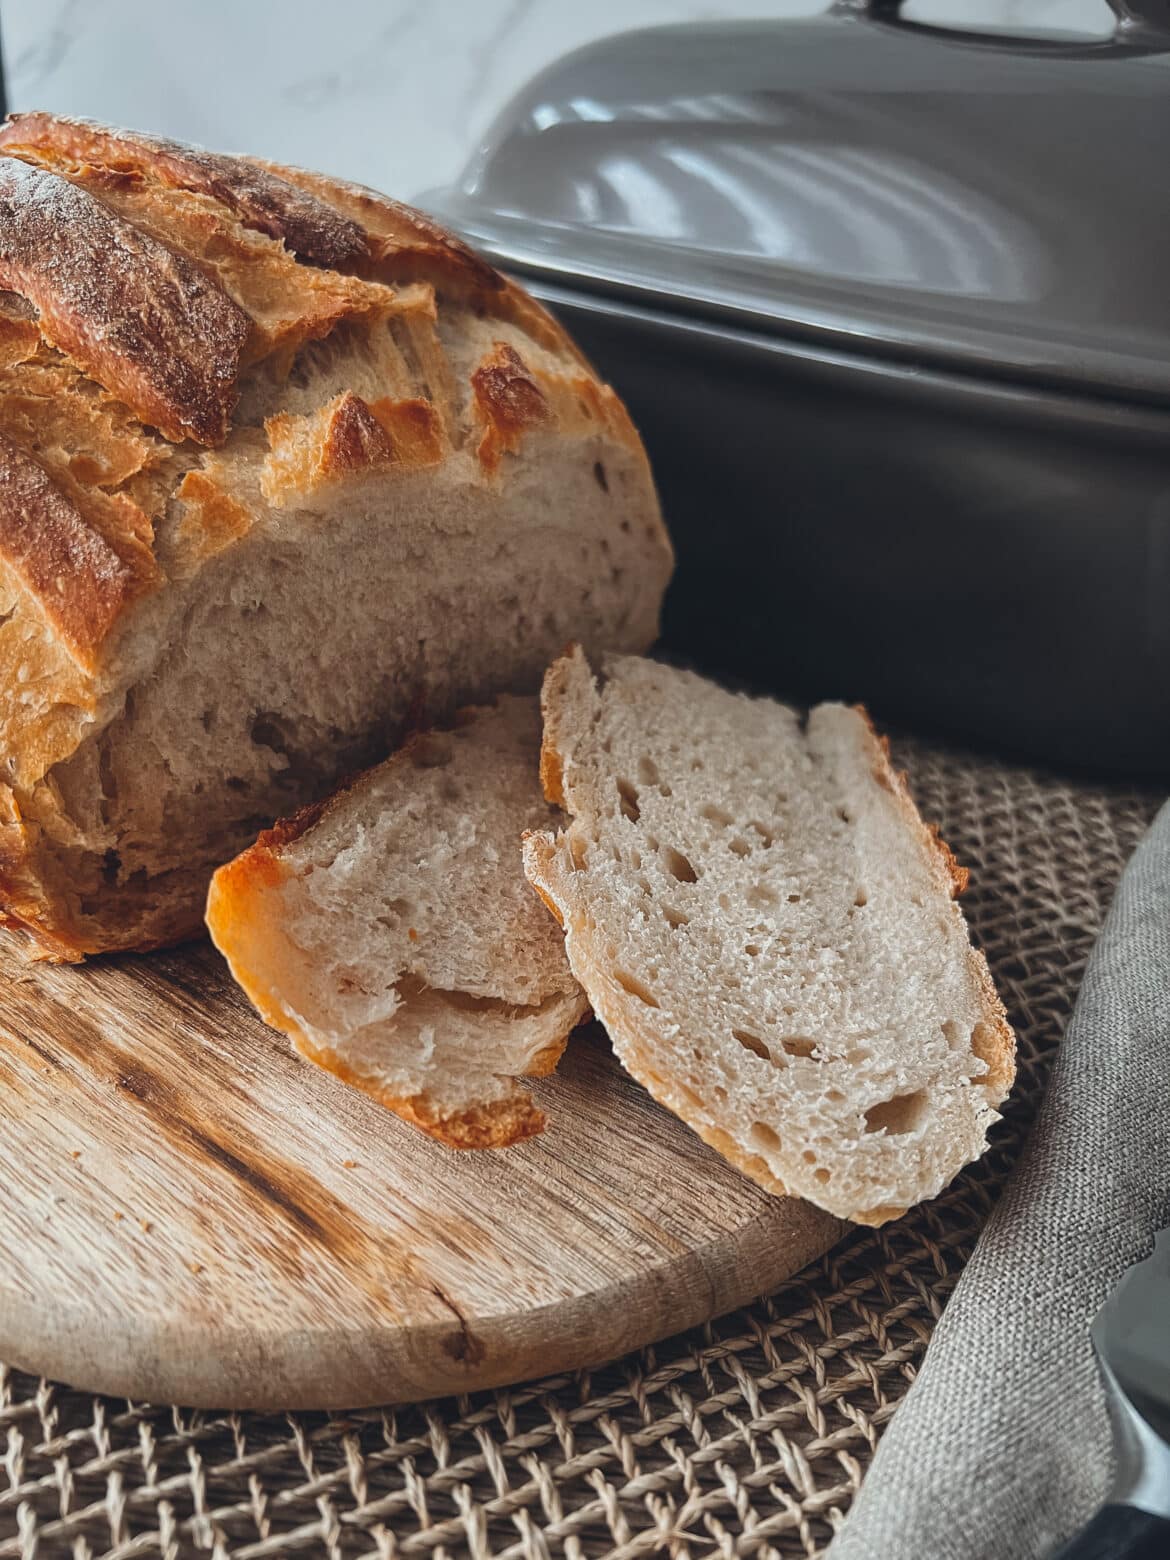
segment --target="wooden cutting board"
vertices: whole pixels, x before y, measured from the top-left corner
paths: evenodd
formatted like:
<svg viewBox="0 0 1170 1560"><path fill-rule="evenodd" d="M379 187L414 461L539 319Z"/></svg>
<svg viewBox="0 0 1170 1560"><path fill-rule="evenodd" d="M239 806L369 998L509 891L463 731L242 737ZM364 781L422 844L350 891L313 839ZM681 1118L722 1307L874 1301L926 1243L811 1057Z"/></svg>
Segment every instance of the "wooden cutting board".
<svg viewBox="0 0 1170 1560"><path fill-rule="evenodd" d="M509 1150L475 1153L447 1151L300 1058L257 1020L208 945L103 962L77 969L25 965L10 946L0 947L0 1359L86 1389L193 1406L270 1408L353 1407L472 1389L595 1363L734 1308L794 1272L836 1240L842 1226L802 1203L770 1197L726 1164L620 1071L596 1025L576 1036L557 1075L537 1086L551 1123L545 1135Z"/></svg>

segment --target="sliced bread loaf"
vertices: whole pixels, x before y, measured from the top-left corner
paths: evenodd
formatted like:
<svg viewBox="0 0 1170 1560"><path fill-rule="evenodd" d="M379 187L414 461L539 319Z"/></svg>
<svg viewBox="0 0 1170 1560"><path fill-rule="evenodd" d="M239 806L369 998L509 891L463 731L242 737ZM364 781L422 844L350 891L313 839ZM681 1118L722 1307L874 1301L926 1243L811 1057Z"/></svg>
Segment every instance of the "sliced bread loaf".
<svg viewBox="0 0 1170 1560"><path fill-rule="evenodd" d="M300 1052L452 1147L502 1146L542 1130L543 1116L515 1079L553 1070L569 1033L589 1007L567 966L561 936L524 881L519 850L523 830L549 826L552 815L538 788L540 716L536 698L503 697L493 708L464 712L452 729L417 736L385 763L274 829L214 875L206 914L212 937L263 1018L289 1035Z"/></svg>
<svg viewBox="0 0 1170 1560"><path fill-rule="evenodd" d="M597 680L579 648L554 664L545 679L542 772L546 795L571 815L566 830L531 835L525 845L526 874L564 926L569 963L630 1072L716 1148L770 1190L802 1196L842 1217L875 1224L936 1193L985 1146L986 1132L1013 1079L1014 1040L982 955L972 949L955 896L967 876L921 818L862 711L838 705L819 705L807 719L772 701L731 694L688 672L634 657L611 657Z"/></svg>

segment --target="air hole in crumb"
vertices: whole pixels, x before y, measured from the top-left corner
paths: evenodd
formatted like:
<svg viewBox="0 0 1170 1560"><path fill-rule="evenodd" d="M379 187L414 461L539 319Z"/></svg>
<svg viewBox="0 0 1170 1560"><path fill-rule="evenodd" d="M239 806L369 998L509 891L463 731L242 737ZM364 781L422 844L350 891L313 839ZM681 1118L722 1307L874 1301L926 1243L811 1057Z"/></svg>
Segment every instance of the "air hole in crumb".
<svg viewBox="0 0 1170 1560"><path fill-rule="evenodd" d="M749 943L745 945L745 953L751 957L758 957L762 951L761 945L754 943Z"/></svg>
<svg viewBox="0 0 1170 1560"><path fill-rule="evenodd" d="M651 886L648 880L644 875L639 874L634 877L635 884L643 896L648 897L652 897L652 891Z"/></svg>
<svg viewBox="0 0 1170 1560"><path fill-rule="evenodd" d="M757 1121L753 1123L750 1132L750 1138L754 1145L764 1150L779 1152L781 1145L781 1139L774 1129L766 1123Z"/></svg>
<svg viewBox="0 0 1170 1560"><path fill-rule="evenodd" d="M574 871L582 871L586 868L588 859L586 841L570 833L568 844L568 850Z"/></svg>
<svg viewBox="0 0 1170 1560"><path fill-rule="evenodd" d="M701 816L706 819L722 827L730 826L733 821L733 816L722 808L712 804L707 804L701 810Z"/></svg>
<svg viewBox="0 0 1170 1560"><path fill-rule="evenodd" d="M758 884L749 889L745 897L747 905L751 908L767 908L773 906L777 903L777 895L766 885Z"/></svg>
<svg viewBox="0 0 1170 1560"><path fill-rule="evenodd" d="M829 1170L822 1167L814 1171L814 1178L818 1184L827 1184L831 1178Z"/></svg>
<svg viewBox="0 0 1170 1560"><path fill-rule="evenodd" d="M250 738L255 745L267 748L277 753L285 753L287 749L287 740L277 720L265 712L258 712L253 718L250 727Z"/></svg>
<svg viewBox="0 0 1170 1560"><path fill-rule="evenodd" d="M842 1091L834 1088L827 1091L826 1098L833 1103L840 1103L844 1101L846 1097Z"/></svg>
<svg viewBox="0 0 1170 1560"><path fill-rule="evenodd" d="M205 732L211 732L213 721L213 712L210 710L203 710L201 717L201 723Z"/></svg>
<svg viewBox="0 0 1170 1560"><path fill-rule="evenodd" d="M728 847L734 854L742 859L748 855L751 848L748 842L744 840L741 836L735 836L729 843Z"/></svg>
<svg viewBox="0 0 1170 1560"><path fill-rule="evenodd" d="M409 756L414 767L418 769L429 769L446 767L451 761L453 754L450 742L434 733L418 737L409 749Z"/></svg>
<svg viewBox="0 0 1170 1560"><path fill-rule="evenodd" d="M870 1132L885 1130L890 1136L903 1135L912 1131L919 1125L928 1105L928 1096L926 1090L917 1090L877 1104L865 1111L865 1131Z"/></svg>
<svg viewBox="0 0 1170 1560"><path fill-rule="evenodd" d="M103 860L102 873L103 879L108 886L116 885L121 867L121 857L116 849L111 848L106 850Z"/></svg>
<svg viewBox="0 0 1170 1560"><path fill-rule="evenodd" d="M805 1163L812 1165L816 1163L816 1155L814 1151L807 1149L802 1153L802 1158Z"/></svg>
<svg viewBox="0 0 1170 1560"><path fill-rule="evenodd" d="M593 467L593 473L595 480L602 491L608 493L609 489L608 481L605 467L601 461L596 461Z"/></svg>
<svg viewBox="0 0 1170 1560"><path fill-rule="evenodd" d="M868 902L868 895L867 891L864 887L860 886L856 889L853 904L857 907L864 907Z"/></svg>
<svg viewBox="0 0 1170 1560"><path fill-rule="evenodd" d="M790 893L787 897L787 902L791 904L801 902L801 895L798 893Z"/></svg>
<svg viewBox="0 0 1170 1560"><path fill-rule="evenodd" d="M637 822L640 817L640 809L637 789L627 780L619 778L616 782L620 800L620 808L623 816L632 822Z"/></svg>
<svg viewBox="0 0 1170 1560"><path fill-rule="evenodd" d="M648 986L627 971L620 969L614 969L614 978L618 985L625 991L652 1008L658 1008L660 1004Z"/></svg>
<svg viewBox="0 0 1170 1560"><path fill-rule="evenodd" d="M849 809L845 807L838 808L838 816L841 821L847 825L853 822L853 815Z"/></svg>
<svg viewBox="0 0 1170 1560"><path fill-rule="evenodd" d="M754 1034L743 1029L733 1028L731 1032L734 1039L743 1047L762 1059L771 1061L771 1053L764 1041Z"/></svg>
<svg viewBox="0 0 1170 1560"><path fill-rule="evenodd" d="M656 764L647 756L643 755L638 761L638 778L644 785L657 785L659 781L659 774Z"/></svg>
<svg viewBox="0 0 1170 1560"><path fill-rule="evenodd" d="M728 1100L728 1092L721 1086L716 1085L712 1089L712 1093L717 1102L721 1104L726 1104Z"/></svg>
<svg viewBox="0 0 1170 1560"><path fill-rule="evenodd" d="M676 880L683 883L692 883L697 882L697 875L691 863L683 853L669 846L664 848L662 852L664 863L667 869Z"/></svg>
<svg viewBox="0 0 1170 1560"><path fill-rule="evenodd" d="M775 838L771 831L763 824L752 819L747 826L760 836L764 849L772 846Z"/></svg>
<svg viewBox="0 0 1170 1560"><path fill-rule="evenodd" d="M668 904L663 906L663 915L671 929L678 929L689 924L689 917L674 907Z"/></svg>
<svg viewBox="0 0 1170 1560"><path fill-rule="evenodd" d="M783 1049L790 1056L802 1058L812 1058L817 1043L812 1038L801 1036L784 1036L780 1042Z"/></svg>
<svg viewBox="0 0 1170 1560"><path fill-rule="evenodd" d="M717 903L720 909L726 912L730 910L730 901L729 897L725 892L721 892L717 897Z"/></svg>
<svg viewBox="0 0 1170 1560"><path fill-rule="evenodd" d="M227 788L237 793L242 793L248 790L247 781L241 777L229 776L225 781Z"/></svg>
<svg viewBox="0 0 1170 1560"><path fill-rule="evenodd" d="M940 1026L942 1035L949 1048L954 1049L960 1047L963 1042L962 1030L955 1020L944 1020Z"/></svg>

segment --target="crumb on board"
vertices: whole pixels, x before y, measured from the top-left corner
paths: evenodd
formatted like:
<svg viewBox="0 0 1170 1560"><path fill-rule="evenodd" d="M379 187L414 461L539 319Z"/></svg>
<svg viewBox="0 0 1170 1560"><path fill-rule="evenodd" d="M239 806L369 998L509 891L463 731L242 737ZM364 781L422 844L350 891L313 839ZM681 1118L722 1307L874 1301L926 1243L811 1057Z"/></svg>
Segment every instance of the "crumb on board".
<svg viewBox="0 0 1170 1560"><path fill-rule="evenodd" d="M81 1157L82 1149L74 1149L70 1151L70 1157L75 1160Z"/></svg>
<svg viewBox="0 0 1170 1560"><path fill-rule="evenodd" d="M357 1167L357 1161L352 1159L347 1159L342 1162L345 1169L353 1169Z"/></svg>
<svg viewBox="0 0 1170 1560"><path fill-rule="evenodd" d="M115 1222L121 1222L125 1216L123 1212L117 1209L113 1214L113 1218Z"/></svg>
<svg viewBox="0 0 1170 1560"><path fill-rule="evenodd" d="M197 1275L203 1271L203 1264L197 1261L192 1261L187 1264L190 1270L193 1274Z"/></svg>
<svg viewBox="0 0 1170 1560"><path fill-rule="evenodd" d="M149 1233L153 1228L152 1221L140 1217L137 1221L140 1227L144 1233Z"/></svg>

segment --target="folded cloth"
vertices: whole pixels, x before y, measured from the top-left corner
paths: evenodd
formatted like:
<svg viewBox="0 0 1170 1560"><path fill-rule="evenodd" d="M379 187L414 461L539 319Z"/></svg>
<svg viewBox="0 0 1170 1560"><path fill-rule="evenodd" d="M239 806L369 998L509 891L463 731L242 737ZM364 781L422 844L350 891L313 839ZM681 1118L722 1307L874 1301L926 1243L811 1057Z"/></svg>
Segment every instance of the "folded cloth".
<svg viewBox="0 0 1170 1560"><path fill-rule="evenodd" d="M1035 1128L938 1325L919 1376L885 1433L850 1516L828 1551L829 1560L1039 1560L1084 1523L1107 1495L1114 1461L1104 1396L1090 1343L1089 1324L1125 1269L1150 1253L1155 1232L1170 1223L1170 802L1159 815L1128 866L1092 957Z"/></svg>

